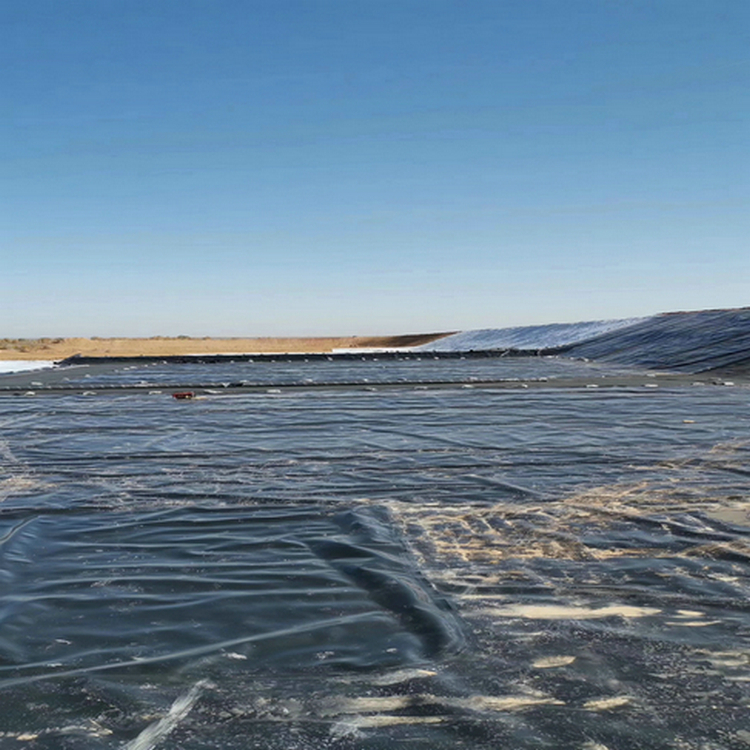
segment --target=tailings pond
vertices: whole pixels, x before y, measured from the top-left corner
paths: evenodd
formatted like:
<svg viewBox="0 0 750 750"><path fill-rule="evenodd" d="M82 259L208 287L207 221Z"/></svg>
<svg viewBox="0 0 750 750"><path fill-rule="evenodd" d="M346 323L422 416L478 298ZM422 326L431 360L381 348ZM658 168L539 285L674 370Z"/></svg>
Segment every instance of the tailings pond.
<svg viewBox="0 0 750 750"><path fill-rule="evenodd" d="M201 365L99 370L70 368L69 383L155 386L156 391L0 395L0 747L142 750L147 747L294 750L369 748L733 749L750 747L750 394L746 386L496 389L462 385L490 377L538 379L603 372L586 364L538 358L491 362L329 363ZM161 385L242 381L269 384L268 391L176 400ZM373 383L373 388L276 391L274 383ZM422 388L418 382L456 378L456 387ZM403 389L377 389L384 382L403 381Z"/></svg>

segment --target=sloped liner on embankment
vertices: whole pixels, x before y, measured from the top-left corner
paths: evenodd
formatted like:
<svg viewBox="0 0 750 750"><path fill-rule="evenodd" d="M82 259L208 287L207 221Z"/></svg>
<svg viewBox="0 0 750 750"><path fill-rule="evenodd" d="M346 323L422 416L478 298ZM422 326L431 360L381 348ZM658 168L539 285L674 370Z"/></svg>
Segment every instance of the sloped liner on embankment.
<svg viewBox="0 0 750 750"><path fill-rule="evenodd" d="M646 319L629 327L603 334L592 339L556 349L555 353L571 357L583 357L603 362L655 369L696 373L717 370L732 372L750 372L750 307L741 309L669 313Z"/></svg>
<svg viewBox="0 0 750 750"><path fill-rule="evenodd" d="M598 336L623 329L648 320L648 318L632 318L628 319L587 321L574 323L558 323L502 328L469 330L450 335L416 347L416 350L446 356L450 353L466 354L475 352L500 351L519 354L537 354L548 350L586 341Z"/></svg>
<svg viewBox="0 0 750 750"><path fill-rule="evenodd" d="M439 356L457 355L467 356L482 352L505 356L555 355L639 368L694 373L716 371L741 374L750 372L750 308L667 313L643 318L638 318L465 331L422 346L417 349Z"/></svg>

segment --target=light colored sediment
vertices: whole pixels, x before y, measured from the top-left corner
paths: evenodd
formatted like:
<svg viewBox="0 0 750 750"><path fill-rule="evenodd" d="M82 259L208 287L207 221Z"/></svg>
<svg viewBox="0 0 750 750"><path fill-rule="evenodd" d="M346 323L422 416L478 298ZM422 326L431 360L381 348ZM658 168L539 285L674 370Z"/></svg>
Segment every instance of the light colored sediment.
<svg viewBox="0 0 750 750"><path fill-rule="evenodd" d="M78 338L0 339L0 360L62 360L77 354L100 357L175 356L192 354L255 353L329 353L335 349L408 347L428 343L448 334L443 333L381 336L301 337L219 338L161 337L143 338Z"/></svg>

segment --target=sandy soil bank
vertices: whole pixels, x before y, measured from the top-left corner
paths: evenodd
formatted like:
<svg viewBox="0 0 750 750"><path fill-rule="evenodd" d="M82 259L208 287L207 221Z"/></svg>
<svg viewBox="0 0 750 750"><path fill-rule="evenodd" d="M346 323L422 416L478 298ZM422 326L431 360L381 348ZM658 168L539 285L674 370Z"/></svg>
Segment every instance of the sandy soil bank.
<svg viewBox="0 0 750 750"><path fill-rule="evenodd" d="M136 338L68 338L46 339L0 339L0 360L60 360L78 354L89 356L157 356L220 353L276 353L280 352L327 353L334 349L354 348L407 347L428 343L448 334L445 333L386 336L309 337L269 338L219 338L155 337L146 339Z"/></svg>

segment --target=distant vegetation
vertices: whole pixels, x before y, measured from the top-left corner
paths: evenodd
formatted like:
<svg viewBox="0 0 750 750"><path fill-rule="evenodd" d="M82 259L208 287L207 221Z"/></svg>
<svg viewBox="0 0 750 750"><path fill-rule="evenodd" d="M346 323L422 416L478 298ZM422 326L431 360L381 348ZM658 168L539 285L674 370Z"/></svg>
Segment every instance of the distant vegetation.
<svg viewBox="0 0 750 750"><path fill-rule="evenodd" d="M63 338L18 339L4 338L0 340L0 350L13 350L23 352L39 349L46 349L52 344L58 344L64 342Z"/></svg>

